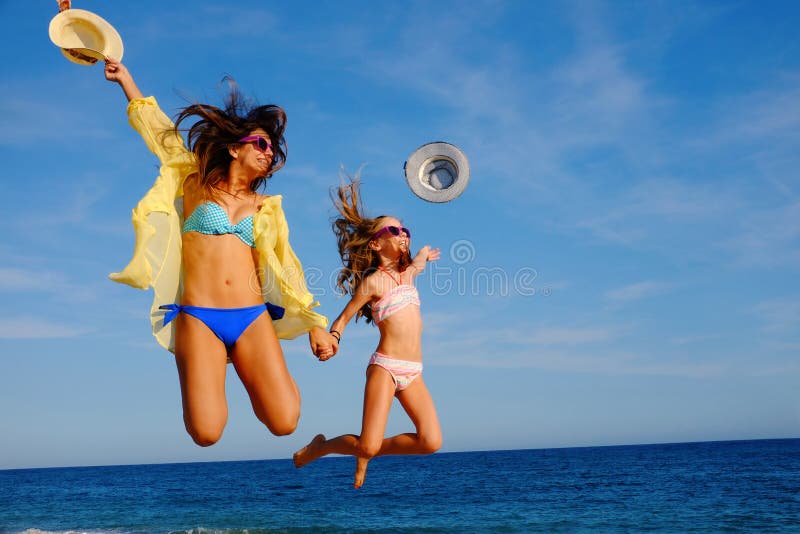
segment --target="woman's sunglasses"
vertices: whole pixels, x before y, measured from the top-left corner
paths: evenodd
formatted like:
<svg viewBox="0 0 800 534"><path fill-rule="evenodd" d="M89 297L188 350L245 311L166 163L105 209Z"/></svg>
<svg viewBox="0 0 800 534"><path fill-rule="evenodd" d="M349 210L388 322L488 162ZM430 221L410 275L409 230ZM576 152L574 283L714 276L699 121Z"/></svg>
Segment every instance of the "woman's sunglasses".
<svg viewBox="0 0 800 534"><path fill-rule="evenodd" d="M262 136L255 135L251 136L244 137L238 140L239 143L254 143L257 149L262 152L265 152L272 149L272 144L266 137Z"/></svg>
<svg viewBox="0 0 800 534"><path fill-rule="evenodd" d="M393 236L398 236L403 232L408 239L412 238L411 237L410 230L404 227L390 225L382 228L374 234L373 239L377 239L385 233L389 233Z"/></svg>

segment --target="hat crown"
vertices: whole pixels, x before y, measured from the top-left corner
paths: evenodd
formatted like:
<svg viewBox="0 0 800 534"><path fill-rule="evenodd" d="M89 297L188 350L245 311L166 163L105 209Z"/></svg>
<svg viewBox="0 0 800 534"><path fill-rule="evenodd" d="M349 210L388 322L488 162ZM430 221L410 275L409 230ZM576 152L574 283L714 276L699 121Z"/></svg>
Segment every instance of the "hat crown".
<svg viewBox="0 0 800 534"><path fill-rule="evenodd" d="M424 200L431 202L448 202L456 198L463 192L467 185L470 173L468 160L466 156L458 147L446 142L434 142L423 145L411 154L405 165L406 180L413 193Z"/></svg>
<svg viewBox="0 0 800 534"><path fill-rule="evenodd" d="M87 65L92 64L107 57L111 57L118 60L122 58L123 52L123 44L118 32L106 21L94 13L80 9L68 9L59 13L51 20L49 28L49 37L54 44L59 47L67 58L76 63Z"/></svg>
<svg viewBox="0 0 800 534"><path fill-rule="evenodd" d="M96 27L91 25L80 19L73 19L62 27L60 37L61 41L60 46L63 48L82 48L99 51L103 51L105 47L105 40Z"/></svg>

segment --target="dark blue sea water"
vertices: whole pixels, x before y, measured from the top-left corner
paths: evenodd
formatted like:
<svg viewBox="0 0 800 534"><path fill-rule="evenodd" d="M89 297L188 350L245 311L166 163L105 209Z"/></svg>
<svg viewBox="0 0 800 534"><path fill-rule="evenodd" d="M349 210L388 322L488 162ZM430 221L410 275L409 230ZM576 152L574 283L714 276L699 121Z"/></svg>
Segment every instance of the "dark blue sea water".
<svg viewBox="0 0 800 534"><path fill-rule="evenodd" d="M41 469L0 471L0 531L225 532L432 532L645 531L793 531L800 532L800 439L434 454L426 457L385 457L372 460L365 487L352 489L353 458L324 458L297 471L289 460Z"/></svg>

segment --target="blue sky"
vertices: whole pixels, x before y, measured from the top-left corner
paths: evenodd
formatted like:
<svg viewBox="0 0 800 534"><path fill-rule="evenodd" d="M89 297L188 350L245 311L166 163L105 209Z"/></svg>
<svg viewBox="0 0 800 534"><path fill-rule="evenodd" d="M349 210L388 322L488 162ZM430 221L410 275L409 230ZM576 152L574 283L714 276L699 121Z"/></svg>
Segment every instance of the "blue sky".
<svg viewBox="0 0 800 534"><path fill-rule="evenodd" d="M328 194L342 166L353 172L363 165L363 191L369 212L399 216L414 232L414 246L439 246L443 258L418 281L423 304L425 373L443 424L445 451L790 437L800 437L800 43L796 3L718 2L334 2L248 5L213 2L106 2L87 0L73 5L102 15L118 29L125 43L124 61L146 94L153 94L171 115L189 99L219 103L226 73L260 103L279 103L288 111L288 164L269 184L268 193L283 195L293 243L324 313L334 317L345 303L331 288L338 264ZM310 355L305 338L283 343L286 358L303 394L303 413L294 436L274 438L258 423L233 369L228 376L229 421L221 442L205 450L194 445L183 428L174 359L151 338L146 315L152 294L111 283L105 276L127 264L134 244L129 212L156 176L156 160L127 125L123 93L103 79L101 66L83 67L68 62L46 36L55 1L0 2L7 40L18 53L5 56L0 87L0 155L4 163L0 252L0 468L276 458L287 458L319 431L331 435L359 431L365 364L378 339L375 329L360 323L347 329L337 358L322 364ZM431 204L414 197L404 182L403 163L418 146L439 139L460 146L471 160L471 180L465 194L449 204ZM411 424L396 404L388 431L407 431Z"/></svg>

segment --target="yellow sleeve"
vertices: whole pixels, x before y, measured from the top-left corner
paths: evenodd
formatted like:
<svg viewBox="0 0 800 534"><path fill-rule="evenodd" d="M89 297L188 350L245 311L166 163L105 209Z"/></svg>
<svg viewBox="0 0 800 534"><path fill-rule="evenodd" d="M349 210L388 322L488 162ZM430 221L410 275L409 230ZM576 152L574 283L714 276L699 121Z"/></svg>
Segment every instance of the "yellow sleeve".
<svg viewBox="0 0 800 534"><path fill-rule="evenodd" d="M254 235L259 255L259 270L264 300L285 308L285 316L273 323L279 338L290 339L309 331L315 326L326 328L329 320L324 316L313 311L312 308L318 306L306 285L302 265L290 245L288 226L282 209L280 195L267 198L254 226Z"/></svg>
<svg viewBox="0 0 800 534"><path fill-rule="evenodd" d="M153 96L131 100L127 108L129 123L142 137L150 151L158 157L162 164L166 164L175 160L191 157L191 154L185 146L182 136L176 132L173 122L162 110Z"/></svg>
<svg viewBox="0 0 800 534"><path fill-rule="evenodd" d="M153 97L132 100L128 107L129 123L142 137L148 147L161 161L159 173L154 183L132 211L132 221L136 240L132 259L123 270L108 276L114 281L142 289L153 288L154 296L151 308L151 321L154 334L163 347L173 350L173 325L163 326L163 311L158 311L158 306L165 303L177 302L180 296L181 269L182 186L184 179L197 170L193 154L186 149L180 136L174 132L173 123L161 110Z"/></svg>

